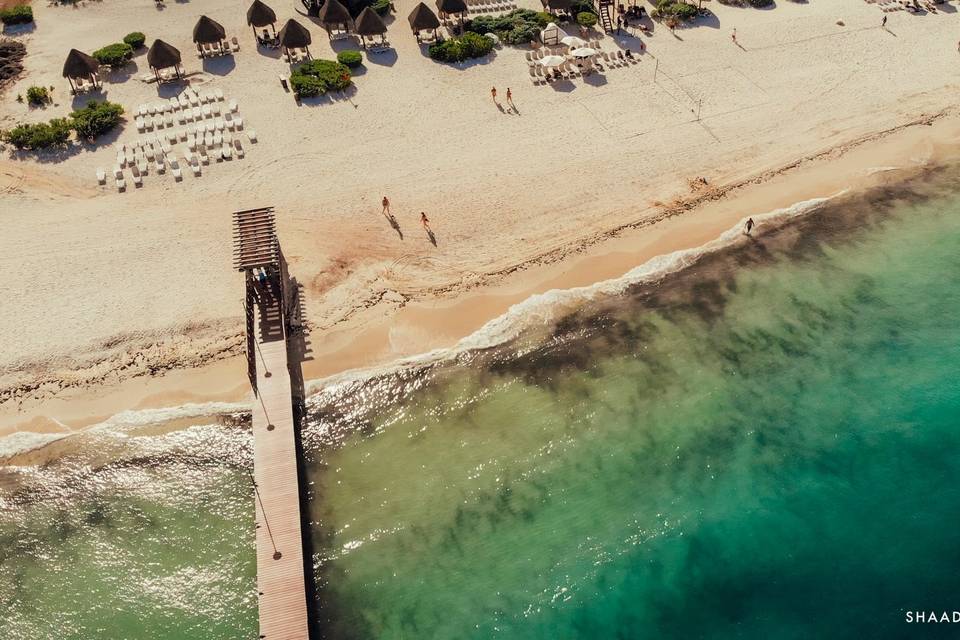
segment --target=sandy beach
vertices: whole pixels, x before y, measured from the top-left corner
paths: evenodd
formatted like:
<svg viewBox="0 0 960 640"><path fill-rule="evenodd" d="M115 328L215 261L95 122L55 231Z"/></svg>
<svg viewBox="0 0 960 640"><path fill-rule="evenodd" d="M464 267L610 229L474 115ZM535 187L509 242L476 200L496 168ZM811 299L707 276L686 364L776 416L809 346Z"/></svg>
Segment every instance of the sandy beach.
<svg viewBox="0 0 960 640"><path fill-rule="evenodd" d="M405 22L414 2L401 0L388 34L396 53L370 57L347 95L299 107L276 78L290 66L257 50L238 2L170 3L161 10L144 0L129 4L107 1L74 6L35 5L36 29L8 34L27 45L26 73L0 97L0 127L63 116L85 98L71 99L59 70L71 46L89 52L136 29L180 47L192 86L221 89L259 136L244 159L210 165L200 178L148 175L143 187L122 193L96 184L95 168L113 166L114 143L139 137L132 121L98 144L42 155L5 151L0 159L3 237L0 319L13 329L0 344L0 433L81 429L124 409L244 399L241 278L230 266L230 211L258 206L276 206L279 235L293 275L304 285L313 357L304 374L314 378L449 346L530 295L616 276L654 256L702 244L745 217L882 180L885 168L913 168L954 155L960 124L953 109L957 29L955 9L948 3L936 14L883 13L873 3L780 3L769 11L710 4L716 20L672 33L658 25L639 64L606 72L602 79L535 88L529 81L522 49L502 47L481 64L437 65L422 53ZM242 44L234 58L201 61L191 54L190 30L201 12L219 20ZM131 110L158 97L158 86L139 81L147 66L141 53L128 71L106 76L105 96ZM312 29L314 57L335 56L324 32L290 4L273 5L281 21L294 16ZM55 105L31 110L15 98L32 84L54 86ZM489 87L512 88L518 113L505 113L490 101ZM438 240L433 247L418 224L419 211L427 211ZM380 214L380 197L390 196L400 233ZM603 36L603 48L636 47L636 38ZM735 26L740 47L729 39Z"/></svg>

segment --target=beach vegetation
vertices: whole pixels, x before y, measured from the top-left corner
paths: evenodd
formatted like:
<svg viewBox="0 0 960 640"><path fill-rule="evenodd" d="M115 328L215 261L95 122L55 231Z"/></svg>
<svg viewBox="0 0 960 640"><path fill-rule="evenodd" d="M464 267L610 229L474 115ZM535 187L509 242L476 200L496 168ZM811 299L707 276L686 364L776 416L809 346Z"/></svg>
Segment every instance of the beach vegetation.
<svg viewBox="0 0 960 640"><path fill-rule="evenodd" d="M581 12L576 15L576 20L578 24L586 28L590 28L596 25L598 20L596 14L589 12Z"/></svg>
<svg viewBox="0 0 960 640"><path fill-rule="evenodd" d="M469 31L460 36L442 40L430 45L428 52L431 59L443 62L460 62L465 60L483 57L489 54L493 48L493 40L471 31Z"/></svg>
<svg viewBox="0 0 960 640"><path fill-rule="evenodd" d="M73 111L70 115L72 127L80 138L91 140L111 130L119 124L124 110L121 105L107 101L90 100L85 107Z"/></svg>
<svg viewBox="0 0 960 640"><path fill-rule="evenodd" d="M350 68L354 68L360 66L363 60L362 55L359 51L351 50L345 50L337 53L337 61L342 64Z"/></svg>
<svg viewBox="0 0 960 640"><path fill-rule="evenodd" d="M774 4L774 0L747 0L748 4L752 7L757 8L763 8L771 6Z"/></svg>
<svg viewBox="0 0 960 640"><path fill-rule="evenodd" d="M42 106L52 101L49 91L46 87L36 86L32 86L27 89L27 100L30 105L37 106Z"/></svg>
<svg viewBox="0 0 960 640"><path fill-rule="evenodd" d="M120 67L126 64L133 56L133 47L129 44L125 42L121 42L108 45L93 52L92 56L101 64L111 67Z"/></svg>
<svg viewBox="0 0 960 640"><path fill-rule="evenodd" d="M370 5L371 9L381 16L384 17L390 13L391 7L391 0L374 0Z"/></svg>
<svg viewBox="0 0 960 640"><path fill-rule="evenodd" d="M70 137L71 131L71 125L67 119L53 119L47 123L25 124L20 124L9 130L0 133L0 139L20 149L36 150L66 145Z"/></svg>
<svg viewBox="0 0 960 640"><path fill-rule="evenodd" d="M357 18L364 8L369 7L381 16L385 16L390 13L391 5L391 0L344 0L344 4L353 18ZM318 8L324 3L319 2L314 5Z"/></svg>
<svg viewBox="0 0 960 640"><path fill-rule="evenodd" d="M545 12L538 12L527 9L516 9L504 15L481 15L467 21L464 26L465 31L482 35L488 33L494 33L503 43L511 45L525 44L537 39L539 32L551 22L555 22L557 18L552 14Z"/></svg>
<svg viewBox="0 0 960 640"><path fill-rule="evenodd" d="M136 50L141 48L144 46L146 38L145 34L141 32L132 32L123 37L123 42L129 45L132 49Z"/></svg>
<svg viewBox="0 0 960 640"><path fill-rule="evenodd" d="M0 21L5 25L27 24L34 21L32 9L29 5L18 5L8 9L0 10Z"/></svg>
<svg viewBox="0 0 960 640"><path fill-rule="evenodd" d="M349 69L346 65L336 61L317 59L298 66L291 74L290 81L293 90L301 97L313 97L330 91L346 89L351 83L351 75Z"/></svg>
<svg viewBox="0 0 960 640"><path fill-rule="evenodd" d="M698 13L697 7L691 4L684 2L677 2L674 0L659 0L657 4L656 11L659 18L669 22L673 22L675 26L679 26L679 22L692 20L697 17Z"/></svg>

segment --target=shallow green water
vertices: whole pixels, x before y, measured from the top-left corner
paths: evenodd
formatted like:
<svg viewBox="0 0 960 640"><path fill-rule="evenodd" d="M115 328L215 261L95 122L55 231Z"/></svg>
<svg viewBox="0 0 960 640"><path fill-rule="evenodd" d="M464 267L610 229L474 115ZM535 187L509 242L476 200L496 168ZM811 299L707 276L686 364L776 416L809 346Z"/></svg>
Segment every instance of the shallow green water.
<svg viewBox="0 0 960 640"><path fill-rule="evenodd" d="M955 375L960 354L960 185L947 173L910 186L832 205L744 248L704 259L683 274L584 307L541 334L441 364L327 389L313 398L304 439L310 484L318 594L316 621L320 637L349 639L398 638L891 638L960 636L960 625L907 625L905 610L960 610L960 533L955 525L960 508L960 386ZM211 426L163 435L88 434L60 460L46 467L0 470L0 638L255 638L256 621L249 435L243 427Z"/></svg>

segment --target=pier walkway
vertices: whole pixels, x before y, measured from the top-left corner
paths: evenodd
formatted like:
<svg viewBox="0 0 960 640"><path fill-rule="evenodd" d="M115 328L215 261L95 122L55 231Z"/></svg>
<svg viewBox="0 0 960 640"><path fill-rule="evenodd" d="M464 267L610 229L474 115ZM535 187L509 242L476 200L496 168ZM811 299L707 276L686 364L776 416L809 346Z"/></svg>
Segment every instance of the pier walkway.
<svg viewBox="0 0 960 640"><path fill-rule="evenodd" d="M252 415L256 512L256 551L260 638L268 640L305 640L309 638L298 476L298 465L292 385L288 362L284 270L275 233L271 208L234 213L235 266L245 273L246 297L248 374L255 393Z"/></svg>

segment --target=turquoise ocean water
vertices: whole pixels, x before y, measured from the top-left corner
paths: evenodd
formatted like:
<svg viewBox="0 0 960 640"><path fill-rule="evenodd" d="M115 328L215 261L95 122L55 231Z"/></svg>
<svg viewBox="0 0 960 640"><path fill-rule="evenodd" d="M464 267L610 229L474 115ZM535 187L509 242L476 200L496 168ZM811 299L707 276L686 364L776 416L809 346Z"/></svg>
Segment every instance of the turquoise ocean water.
<svg viewBox="0 0 960 640"><path fill-rule="evenodd" d="M319 636L330 638L621 638L875 638L960 637L960 625L907 625L905 611L960 610L960 381L960 173L946 168L901 185L831 202L781 228L701 259L680 273L592 300L497 347L463 352L449 360L329 386L311 398L303 438L309 487L317 599L314 618ZM76 438L44 466L7 465L0 472L0 638L254 638L256 623L249 434L242 422L210 419L217 424L166 433L103 430Z"/></svg>

